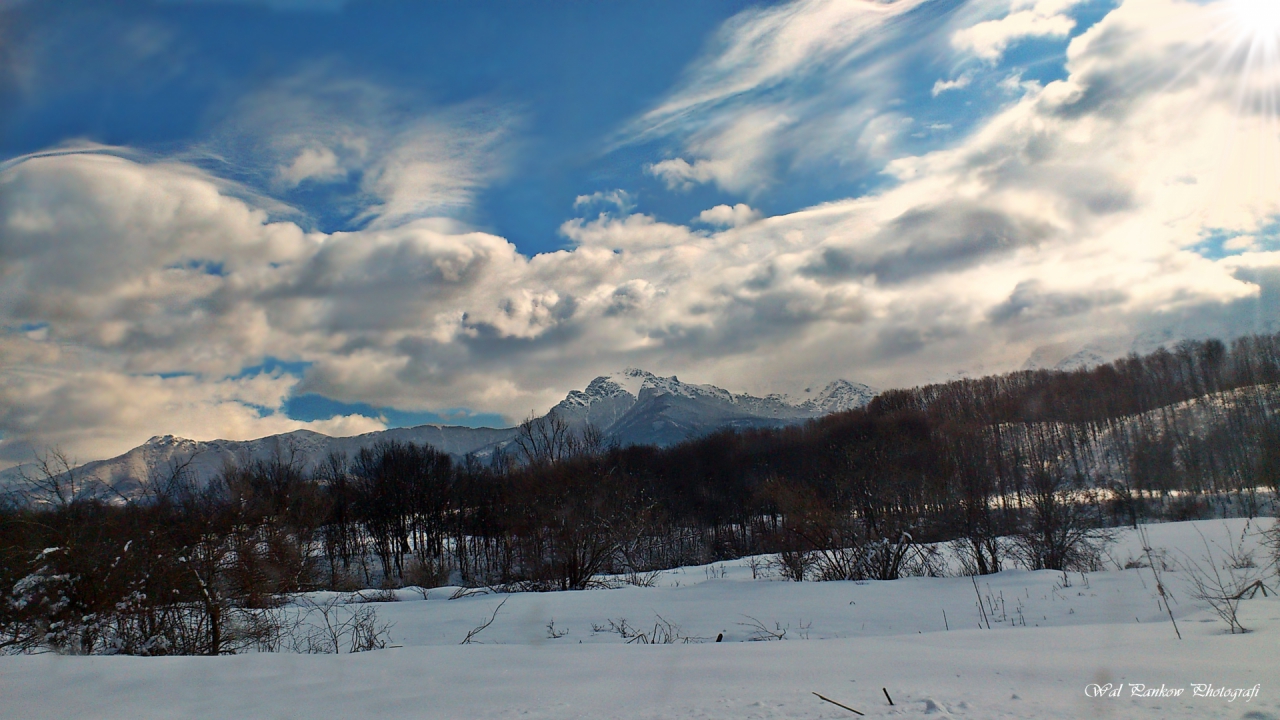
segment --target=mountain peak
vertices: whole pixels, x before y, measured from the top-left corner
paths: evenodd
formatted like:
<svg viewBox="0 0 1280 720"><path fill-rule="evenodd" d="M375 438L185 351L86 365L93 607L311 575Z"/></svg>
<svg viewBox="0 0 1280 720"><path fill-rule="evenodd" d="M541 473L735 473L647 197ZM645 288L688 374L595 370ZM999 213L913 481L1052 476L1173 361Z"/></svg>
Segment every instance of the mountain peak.
<svg viewBox="0 0 1280 720"><path fill-rule="evenodd" d="M796 421L860 407L868 402L878 393L867 385L840 379L830 382L816 393L807 387L803 395L795 396L774 394L763 398L744 393L737 394L712 385L681 382L677 376L663 377L635 367L628 367L623 370L596 377L582 390L571 391L552 411L570 422L590 422L606 430L634 408L649 402L691 402L718 416Z"/></svg>
<svg viewBox="0 0 1280 720"><path fill-rule="evenodd" d="M147 440L142 447L147 448L160 448L183 447L191 445L196 441L170 434L154 436Z"/></svg>
<svg viewBox="0 0 1280 720"><path fill-rule="evenodd" d="M635 367L628 367L621 371L612 373L605 377L633 396L638 397L641 391L646 384L657 379L652 373Z"/></svg>
<svg viewBox="0 0 1280 720"><path fill-rule="evenodd" d="M878 393L873 388L861 383L855 383L841 378L831 382L821 391L814 396L799 404L799 406L808 408L818 414L827 414L845 411L863 406L870 402Z"/></svg>

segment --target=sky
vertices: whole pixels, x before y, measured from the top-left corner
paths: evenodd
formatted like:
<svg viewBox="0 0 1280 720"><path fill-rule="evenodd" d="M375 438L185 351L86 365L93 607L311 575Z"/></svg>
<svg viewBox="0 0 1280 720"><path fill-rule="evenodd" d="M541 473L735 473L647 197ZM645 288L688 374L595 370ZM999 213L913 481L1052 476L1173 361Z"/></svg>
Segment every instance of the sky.
<svg viewBox="0 0 1280 720"><path fill-rule="evenodd" d="M1269 0L865 0L414 3L328 0L175 0L107 3L0 0L0 468L56 447L82 461L117 455L155 435L242 439L303 428L340 435L426 422L503 427L545 410L596 376L631 366L742 392L788 392L841 377L883 389L1049 364L1084 348L1109 357L1165 341L1280 331L1280 96L1280 9Z"/></svg>

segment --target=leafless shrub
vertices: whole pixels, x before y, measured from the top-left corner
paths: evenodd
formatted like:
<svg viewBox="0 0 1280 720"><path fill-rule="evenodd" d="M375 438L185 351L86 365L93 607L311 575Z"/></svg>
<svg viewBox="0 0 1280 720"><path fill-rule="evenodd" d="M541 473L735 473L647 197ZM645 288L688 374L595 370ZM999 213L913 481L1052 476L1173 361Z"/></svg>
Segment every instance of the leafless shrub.
<svg viewBox="0 0 1280 720"><path fill-rule="evenodd" d="M1174 497L1167 505L1165 509L1165 515L1168 520L1175 522L1197 520L1210 517L1211 509L1206 501L1197 495L1186 494Z"/></svg>
<svg viewBox="0 0 1280 720"><path fill-rule="evenodd" d="M491 587L460 587L447 599L453 600L482 595L490 594L497 591Z"/></svg>
<svg viewBox="0 0 1280 720"><path fill-rule="evenodd" d="M744 615L750 622L739 622L738 625L746 628L751 632L750 641L772 641L785 639L787 633L790 628L783 628L780 623L774 622L774 629L771 629L755 617Z"/></svg>
<svg viewBox="0 0 1280 720"><path fill-rule="evenodd" d="M1006 538L994 537L983 540L982 546L977 546L968 538L959 538L952 541L948 544L959 564L958 576L971 576L988 574L990 565L989 557L1005 557L1008 553ZM988 564L988 569L984 573L983 562Z"/></svg>
<svg viewBox="0 0 1280 720"><path fill-rule="evenodd" d="M686 644L708 642L709 638L685 635L680 625L671 622L659 615L655 615L656 620L652 629L648 630L641 630L630 625L624 618L615 619L609 619L605 625L592 624L592 628L594 633L616 633L629 644Z"/></svg>
<svg viewBox="0 0 1280 720"><path fill-rule="evenodd" d="M1134 569L1138 569L1150 567L1149 563L1140 558L1131 557L1123 564L1122 569L1127 570Z"/></svg>
<svg viewBox="0 0 1280 720"><path fill-rule="evenodd" d="M555 627L554 617L548 623L546 627L547 629L547 639L558 639L568 635L568 629L558 630Z"/></svg>
<svg viewBox="0 0 1280 720"><path fill-rule="evenodd" d="M18 493L34 506L65 508L79 502L103 499L110 494L110 489L95 478L85 475L76 461L58 448L52 448L37 456L35 462L29 467L19 467L16 486Z"/></svg>
<svg viewBox="0 0 1280 720"><path fill-rule="evenodd" d="M639 571L631 569L617 576L604 576L596 577L587 583L586 589L615 589L627 586L644 587L654 587L662 574L662 570ZM540 591L545 588L538 586L534 591Z"/></svg>
<svg viewBox="0 0 1280 720"><path fill-rule="evenodd" d="M1066 527L1052 535L1044 534L1023 533L1013 538L1012 554L1028 569L1047 569L1083 572L1096 572L1105 569L1106 548L1115 541L1115 532L1109 529L1091 529L1076 527Z"/></svg>
<svg viewBox="0 0 1280 720"><path fill-rule="evenodd" d="M1261 581L1261 574L1251 552L1245 550L1244 543L1249 529L1247 524L1239 539L1233 539L1228 532L1226 546L1210 541L1197 529L1205 549L1205 554L1196 559L1188 555L1180 565L1186 570L1192 586L1191 594L1193 598L1206 602L1215 613L1228 624L1231 634L1249 632L1239 621L1238 612L1240 603L1250 592L1265 588ZM1214 558L1214 547L1224 556L1220 562Z"/></svg>
<svg viewBox="0 0 1280 720"><path fill-rule="evenodd" d="M379 589L377 590L360 590L344 596L347 604L377 603L382 602L395 602L399 601L399 597L395 591L391 589Z"/></svg>
<svg viewBox="0 0 1280 720"><path fill-rule="evenodd" d="M403 581L409 585L425 588L439 587L447 584L450 574L449 568L444 562L430 558L422 559L414 557L407 562L403 575Z"/></svg>
<svg viewBox="0 0 1280 720"><path fill-rule="evenodd" d="M1280 517L1272 526L1272 527L1263 533L1263 545L1271 550L1273 566L1277 573L1280 574ZM1278 511L1280 511L1280 499L1277 499Z"/></svg>
<svg viewBox="0 0 1280 720"><path fill-rule="evenodd" d="M847 546L822 548L809 553L814 578L821 581L833 581L890 580L902 577L925 575L935 577L944 574L945 562L936 548L914 544L909 533L903 533L895 542L884 538L866 541L851 538Z"/></svg>
<svg viewBox="0 0 1280 720"><path fill-rule="evenodd" d="M391 623L379 623L375 609L370 607L354 607L347 603L345 596L335 595L323 601L317 601L310 598L301 598L296 604L300 612L295 625L287 628L286 637L295 652L310 654L336 654L344 652L353 653L386 648L390 640Z"/></svg>
<svg viewBox="0 0 1280 720"><path fill-rule="evenodd" d="M623 577L623 582L627 585L639 587L654 587L662 574L662 570L653 570L645 572L630 570Z"/></svg>
<svg viewBox="0 0 1280 720"><path fill-rule="evenodd" d="M819 561L812 553L803 551L785 551L777 554L769 560L769 568L785 579L799 582L804 580Z"/></svg>
<svg viewBox="0 0 1280 720"><path fill-rule="evenodd" d="M945 577L948 569L947 560L939 548L932 545L913 545L915 552L906 559L902 572L902 576Z"/></svg>
<svg viewBox="0 0 1280 720"><path fill-rule="evenodd" d="M498 613L510 598L506 597L494 609L491 615L487 621L469 631L461 643L463 645L475 643L480 644L475 639L478 635L492 625L495 620Z"/></svg>
<svg viewBox="0 0 1280 720"><path fill-rule="evenodd" d="M280 653L294 651L294 640L297 636L304 615L293 608L277 607L254 611L247 614L245 626L248 631L245 636L249 642L247 647L260 652Z"/></svg>

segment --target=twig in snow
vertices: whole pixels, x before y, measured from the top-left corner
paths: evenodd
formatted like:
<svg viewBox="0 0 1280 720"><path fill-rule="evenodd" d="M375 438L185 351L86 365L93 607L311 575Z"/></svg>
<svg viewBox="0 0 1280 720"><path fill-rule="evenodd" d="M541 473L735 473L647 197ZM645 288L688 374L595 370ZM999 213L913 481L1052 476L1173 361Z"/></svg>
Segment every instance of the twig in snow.
<svg viewBox="0 0 1280 720"><path fill-rule="evenodd" d="M494 622L499 611L509 599L509 597L503 599L502 603L495 607L491 616L487 621L468 632L461 645L470 644L477 635L489 627Z"/></svg>
<svg viewBox="0 0 1280 720"><path fill-rule="evenodd" d="M840 707L860 716L864 716L864 714L854 709L826 697L816 692L812 692L815 696L824 701Z"/></svg>
<svg viewBox="0 0 1280 720"><path fill-rule="evenodd" d="M451 600L492 593L495 589L488 587L470 588L464 587L460 587L448 598Z"/></svg>
<svg viewBox="0 0 1280 720"><path fill-rule="evenodd" d="M1164 601L1164 605L1179 640L1182 640L1181 635L1173 615L1165 589L1156 569L1149 541L1148 540L1145 527L1140 527L1139 532L1140 538L1156 582L1159 595Z"/></svg>
<svg viewBox="0 0 1280 720"><path fill-rule="evenodd" d="M751 623L736 623L739 625L750 629L754 632L749 640L756 641L761 641L784 640L788 629L781 628L780 623L775 622L775 630L768 629L761 621L751 616L743 614Z"/></svg>
<svg viewBox="0 0 1280 720"><path fill-rule="evenodd" d="M987 629L990 629L990 621L985 610L980 592L976 583L976 578L971 575L971 580L973 583L981 618L986 624Z"/></svg>

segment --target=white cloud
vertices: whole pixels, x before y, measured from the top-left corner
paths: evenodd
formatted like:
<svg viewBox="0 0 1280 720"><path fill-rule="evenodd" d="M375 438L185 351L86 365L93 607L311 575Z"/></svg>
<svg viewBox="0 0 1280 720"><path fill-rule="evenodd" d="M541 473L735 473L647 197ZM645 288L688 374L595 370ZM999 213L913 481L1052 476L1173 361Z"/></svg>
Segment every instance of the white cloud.
<svg viewBox="0 0 1280 720"><path fill-rule="evenodd" d="M603 205L610 205L616 208L621 213L629 213L635 206L635 200L627 191L620 189L615 189L607 192L598 191L589 195L580 195L575 198L573 208L580 209Z"/></svg>
<svg viewBox="0 0 1280 720"><path fill-rule="evenodd" d="M696 66L685 86L644 116L639 127L659 128L700 107L707 107L759 89L787 84L821 64L837 64L854 56L865 56L870 49L864 43L887 22L909 12L922 4L922 0L883 3L866 0L804 0L776 7L747 11L734 18L722 29L711 53Z"/></svg>
<svg viewBox="0 0 1280 720"><path fill-rule="evenodd" d="M646 169L649 173L663 180L669 189L679 189L686 190L691 189L694 185L705 183L725 173L717 167L717 162L706 160L699 160L692 164L682 158L673 158L649 165ZM722 168L725 163L718 163Z"/></svg>
<svg viewBox="0 0 1280 720"><path fill-rule="evenodd" d="M645 167L674 191L708 183L751 198L775 186L782 176L871 174L901 151L912 121L902 100L928 89L935 95L967 87L976 78L973 69L921 88L920 61L963 67L977 54L992 60L1017 38L1038 35L1063 36L1075 23L1064 11L1082 0L974 0L949 9L923 0L802 0L743 12L724 25L704 55L689 68L681 85L621 131L617 144L659 140L669 141L668 158Z"/></svg>
<svg viewBox="0 0 1280 720"><path fill-rule="evenodd" d="M686 190L696 184L711 183L731 192L755 194L770 186L779 170L808 163L859 162L883 149L875 144L884 137L878 129L897 120L895 113L884 110L899 89L907 49L927 40L913 35L901 18L915 12L932 12L922 0L885 3L868 0L805 0L741 13L722 28L704 57L691 67L684 82L674 92L623 130L619 143L672 137L681 147L672 158L649 165L646 169L673 189Z"/></svg>
<svg viewBox="0 0 1280 720"><path fill-rule="evenodd" d="M339 165L338 157L332 149L322 146L302 148L289 164L280 166L277 170L277 178L287 186L296 186L307 180L332 180L344 177L346 173Z"/></svg>
<svg viewBox="0 0 1280 720"><path fill-rule="evenodd" d="M1006 93L1017 94L1039 91L1041 88L1040 82L1034 80L1024 81L1020 72L1016 72L999 81L997 86Z"/></svg>
<svg viewBox="0 0 1280 720"><path fill-rule="evenodd" d="M453 214L470 206L476 193L500 172L501 164L498 158L498 146L505 133L504 119L490 116L486 122L472 122L469 127L458 123L433 121L405 129L394 136L390 150L366 170L362 187L381 201L368 208L360 217L373 219L378 226L392 226L413 218Z"/></svg>
<svg viewBox="0 0 1280 720"><path fill-rule="evenodd" d="M763 216L760 212L743 203L739 203L733 206L725 205L719 205L701 212L694 220L703 224L720 227L736 227L746 225L758 220Z"/></svg>
<svg viewBox="0 0 1280 720"><path fill-rule="evenodd" d="M944 80L940 79L936 81L932 89L931 94L935 97L944 92L966 88L971 84L973 77L971 73L965 73L952 80Z"/></svg>
<svg viewBox="0 0 1280 720"><path fill-rule="evenodd" d="M1272 298L1280 284L1280 258L1256 248L1218 261L1193 252L1207 231L1256 236L1280 208L1265 178L1279 145L1269 118L1238 104L1239 78L1218 61L1227 41L1206 32L1213 9L1174 0L1131 0L1071 43L1066 79L1027 91L952 147L888 163L895 184L879 192L741 225L756 213L744 204L709 209L698 220L734 228L704 231L625 211L569 220L560 228L572 247L529 257L506 240L446 218L415 216L439 208L432 177L395 184L405 195L386 192L386 222L353 232L309 233L268 213L221 181L184 165L83 153L30 157L0 170L0 327L3 449L57 440L82 457L125 449L151 435L170 432L208 437L296 426L277 411L288 392L319 392L335 399L414 409L468 407L518 418L547 407L595 374L630 364L741 389L777 377L851 377L883 386L920 382L967 367L1014 368L1036 347L1179 324L1182 334L1225 332L1277 317ZM285 376L233 379L267 355L312 363L300 384ZM403 144L371 140L362 168L378 168L435 155L385 156ZM1189 48L1205 62L1180 62Z"/></svg>
<svg viewBox="0 0 1280 720"><path fill-rule="evenodd" d="M511 114L477 102L449 107L417 107L400 93L375 84L339 75L325 68L317 68L271 85L238 101L229 119L202 151L205 155L249 169L265 164L271 169L266 181L277 189L290 189L304 183L319 184L356 179L362 194L348 200L356 211L356 221L387 227L417 218L466 215L478 191L504 172L505 143L514 120Z"/></svg>
<svg viewBox="0 0 1280 720"><path fill-rule="evenodd" d="M293 381L289 378L267 377L209 382L190 377L142 377L98 368L37 367L7 366L0 369L0 424L6 429L6 441L0 444L0 467L28 461L48 447L60 447L81 461L109 457L135 446L154 434L167 434L206 439L248 439L300 429L335 435L353 435L385 428L383 422L360 416L341 416L317 422L303 422L290 419L280 409ZM9 344L8 339L0 339L0 348Z"/></svg>
<svg viewBox="0 0 1280 720"><path fill-rule="evenodd" d="M984 60L991 62L999 60L1010 45L1019 40L1032 37L1066 37L1075 27L1075 20L1063 12L1080 3L1084 0L1013 0L1010 6L1011 12L1002 17L984 21L957 31L952 35L951 42L956 48L971 53Z"/></svg>
<svg viewBox="0 0 1280 720"><path fill-rule="evenodd" d="M1235 251L1250 251L1262 249L1256 237L1252 235L1240 235L1224 241L1223 245L1225 249Z"/></svg>
<svg viewBox="0 0 1280 720"><path fill-rule="evenodd" d="M662 179L670 189L689 190L695 185L712 182L731 192L748 192L759 191L769 184L771 172L771 150L794 120L780 108L765 107L739 112L724 120L714 131L697 135L689 141L689 149L694 155L707 156L691 163L683 158L668 159L645 167L648 173Z"/></svg>

